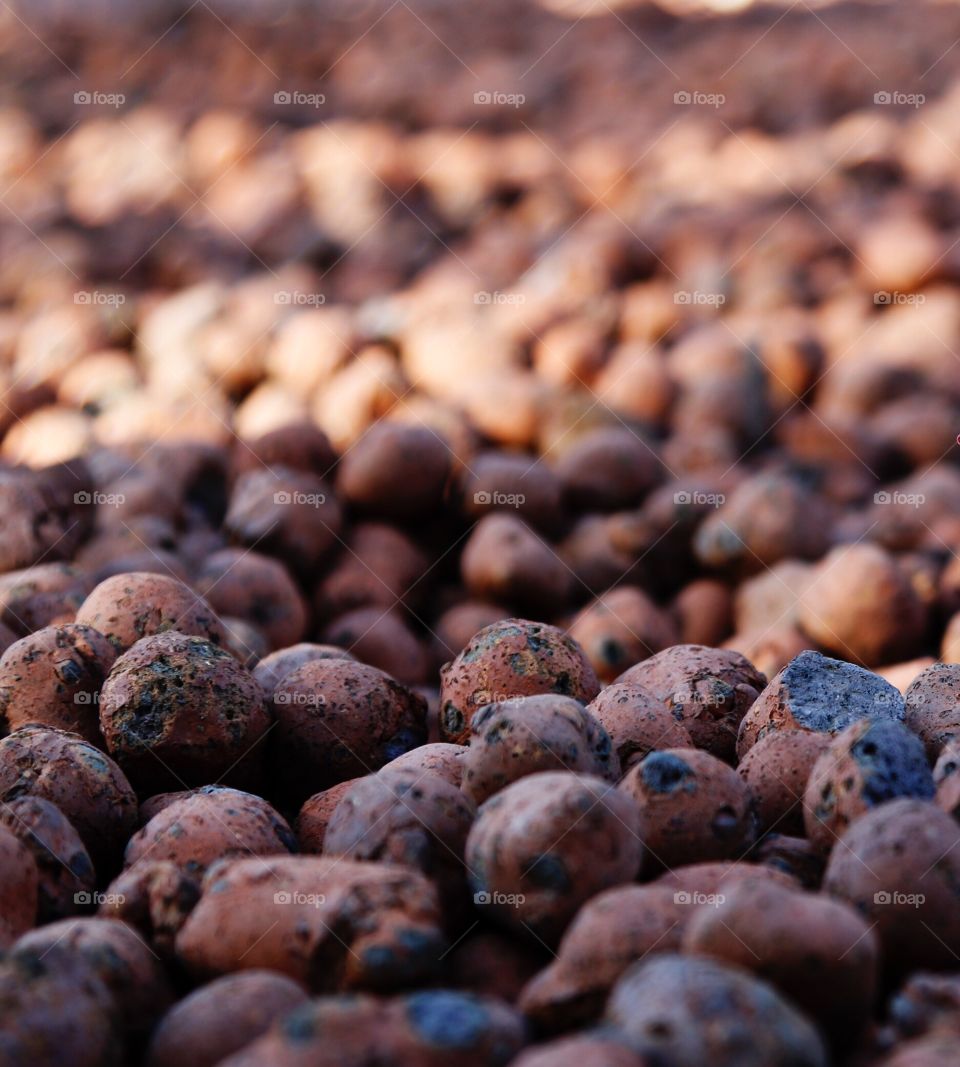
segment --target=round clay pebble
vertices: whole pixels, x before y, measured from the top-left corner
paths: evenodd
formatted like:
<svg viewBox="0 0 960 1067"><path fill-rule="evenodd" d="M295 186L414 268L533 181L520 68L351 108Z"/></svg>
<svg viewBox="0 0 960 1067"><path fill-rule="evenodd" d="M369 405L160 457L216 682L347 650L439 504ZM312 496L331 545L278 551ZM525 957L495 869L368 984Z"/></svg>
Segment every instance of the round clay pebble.
<svg viewBox="0 0 960 1067"><path fill-rule="evenodd" d="M637 434L623 426L609 426L595 429L579 434L576 440L564 450L556 466L556 471L561 483L565 503L571 508L588 512L609 511L636 506L650 489L661 479L661 464L654 449Z"/></svg>
<svg viewBox="0 0 960 1067"><path fill-rule="evenodd" d="M300 643L273 652L261 659L253 670L254 677L261 686L268 700L272 700L276 688L286 676L305 664L315 660L334 659L355 660L355 657L345 650L334 646L309 643Z"/></svg>
<svg viewBox="0 0 960 1067"><path fill-rule="evenodd" d="M545 693L560 693L587 704L599 694L600 687L593 669L579 645L561 630L546 624L513 618L491 624L478 632L453 661L445 665L441 672L440 703L440 728L443 740L462 744L468 740L472 717L480 707L502 700Z"/></svg>
<svg viewBox="0 0 960 1067"><path fill-rule="evenodd" d="M810 774L804 796L803 814L807 837L819 851L828 852L851 824L867 811L898 797L913 797L926 800L934 798L936 789L922 742L903 725L889 721L861 720L852 724L835 738L817 760Z"/></svg>
<svg viewBox="0 0 960 1067"><path fill-rule="evenodd" d="M507 931L478 925L454 944L445 960L445 980L451 987L482 995L496 996L512 1004L516 1004L525 985L545 964L550 957L546 949L534 942L520 940Z"/></svg>
<svg viewBox="0 0 960 1067"><path fill-rule="evenodd" d="M805 889L819 890L825 866L825 859L806 838L789 836L777 833L768 833L760 839L752 854L752 858L756 863L784 873L795 879L797 883Z"/></svg>
<svg viewBox="0 0 960 1067"><path fill-rule="evenodd" d="M73 914L91 899L95 884L95 871L87 850L73 826L56 806L43 798L29 794L0 803L0 824L12 832L32 854L38 874L37 920L47 922Z"/></svg>
<svg viewBox="0 0 960 1067"><path fill-rule="evenodd" d="M208 603L177 579L158 574L134 572L114 576L100 583L83 602L77 612L76 622L91 627L104 635L120 653L125 651L142 638L172 630L201 637L215 644L223 642L222 624Z"/></svg>
<svg viewBox="0 0 960 1067"><path fill-rule="evenodd" d="M301 808L295 824L295 830L301 852L319 854L323 852L326 832L330 820L340 801L353 785L364 779L354 778L339 783L307 799Z"/></svg>
<svg viewBox="0 0 960 1067"><path fill-rule="evenodd" d="M941 809L956 817L960 814L960 763L960 739L954 739L947 742L941 751L933 770L933 778L936 790L935 801Z"/></svg>
<svg viewBox="0 0 960 1067"><path fill-rule="evenodd" d="M561 939L556 959L530 981L523 990L518 1006L541 1032L554 1033L582 1027L600 1018L611 988L630 965L650 953L679 951L683 929L693 910L685 906L671 887L630 885L610 889L593 897L583 905Z"/></svg>
<svg viewBox="0 0 960 1067"><path fill-rule="evenodd" d="M430 560L410 537L395 527L383 523L363 522L354 526L336 564L322 577L314 595L316 617L322 621L334 619L359 608L380 606L381 611L411 602L416 606L426 591L425 578L430 569Z"/></svg>
<svg viewBox="0 0 960 1067"><path fill-rule="evenodd" d="M640 685L618 682L605 687L587 708L609 735L620 763L621 773L625 773L649 753L659 749L692 747L692 741L686 728L661 700Z"/></svg>
<svg viewBox="0 0 960 1067"><path fill-rule="evenodd" d="M597 777L563 772L544 772L521 778L487 801L481 808L467 841L466 862L475 903L482 912L509 928L555 943L582 903L603 889L632 880L638 873L643 855L636 805L631 798Z"/></svg>
<svg viewBox="0 0 960 1067"><path fill-rule="evenodd" d="M172 631L144 638L116 660L100 696L100 725L108 750L140 790L147 794L178 786L199 786L225 778L239 786L256 779L264 750L259 743L271 724L259 684L232 656L205 639Z"/></svg>
<svg viewBox="0 0 960 1067"><path fill-rule="evenodd" d="M956 1055L956 1034L935 1034L906 1042L898 1046L887 1056L877 1062L877 1067L947 1067L954 1062Z"/></svg>
<svg viewBox="0 0 960 1067"><path fill-rule="evenodd" d="M137 822L137 798L124 774L110 757L72 733L41 726L25 726L0 741L0 800L6 802L24 796L37 796L56 805L77 831L101 875L110 873Z"/></svg>
<svg viewBox="0 0 960 1067"><path fill-rule="evenodd" d="M3 1035L2 1051L4 1067L28 1064L32 1067L101 1067L104 1063L121 1063L122 1048L116 1025L117 1009L110 992L96 973L89 967L62 968L62 960L37 953L0 963L0 1029Z"/></svg>
<svg viewBox="0 0 960 1067"><path fill-rule="evenodd" d="M529 1047L516 1059L512 1062L511 1067L654 1067L655 1061L645 1057L617 1038L616 1032L599 1032L578 1034Z"/></svg>
<svg viewBox="0 0 960 1067"><path fill-rule="evenodd" d="M910 798L900 798L869 811L854 822L833 849L824 875L823 890L853 905L875 927L880 940L885 972L895 976L915 969L954 970L960 945L960 909L957 905L960 880L960 826L934 804Z"/></svg>
<svg viewBox="0 0 960 1067"><path fill-rule="evenodd" d="M810 773L817 760L830 744L830 735L805 730L775 731L764 737L747 752L737 769L753 797L759 832L766 833L774 830L783 834L800 834L804 832L803 799Z"/></svg>
<svg viewBox="0 0 960 1067"><path fill-rule="evenodd" d="M591 774L616 783L620 775L620 764L607 732L577 700L552 693L516 698L483 707L472 717L470 742L463 760L462 790L479 805L512 782L526 775L549 770L565 770Z"/></svg>
<svg viewBox="0 0 960 1067"><path fill-rule="evenodd" d="M672 609L677 621L680 643L710 646L719 646L733 631L733 604L730 590L727 585L714 579L697 579L684 587L673 600Z"/></svg>
<svg viewBox="0 0 960 1067"><path fill-rule="evenodd" d="M336 454L326 434L312 422L305 420L282 425L249 441L237 440L231 455L231 473L234 478L248 471L279 465L297 470L308 471L325 478L331 472L336 462Z"/></svg>
<svg viewBox="0 0 960 1067"><path fill-rule="evenodd" d="M447 610L432 624L439 662L446 662L455 657L472 639L480 630L505 618L508 613L504 608L481 601L468 600Z"/></svg>
<svg viewBox="0 0 960 1067"><path fill-rule="evenodd" d="M200 883L170 861L148 861L122 871L99 897L98 913L101 917L119 920L136 929L157 955L166 960L173 958L175 939L200 896Z"/></svg>
<svg viewBox="0 0 960 1067"><path fill-rule="evenodd" d="M337 475L337 490L350 505L366 513L391 518L407 518L429 514L437 509L442 500L452 466L452 454L446 441L427 427L384 421L375 424L342 456Z"/></svg>
<svg viewBox="0 0 960 1067"><path fill-rule="evenodd" d="M18 835L4 825L0 825L0 950L6 950L19 936L32 928L36 922L38 914L39 872L33 853Z"/></svg>
<svg viewBox="0 0 960 1067"><path fill-rule="evenodd" d="M431 664L426 648L399 613L378 607L364 607L347 613L330 624L322 633L321 638L334 646L346 648L357 660L378 668L405 685L416 685L426 682L431 674Z"/></svg>
<svg viewBox="0 0 960 1067"><path fill-rule="evenodd" d="M397 757L386 765L385 769L398 770L414 769L419 771L436 773L459 789L462 781L464 758L468 750L466 746L450 744L443 742L434 742L411 750Z"/></svg>
<svg viewBox="0 0 960 1067"><path fill-rule="evenodd" d="M770 734L786 730L807 730L835 736L852 723L864 718L902 722L904 717L904 701L898 690L877 675L853 664L829 658L813 651L805 651L793 659L766 687L743 719L737 742L737 751L741 761L754 744Z"/></svg>
<svg viewBox="0 0 960 1067"><path fill-rule="evenodd" d="M922 741L930 758L935 759L944 745L960 733L960 665L948 663L935 663L917 675L905 691L905 723Z"/></svg>
<svg viewBox="0 0 960 1067"><path fill-rule="evenodd" d="M193 1067L215 1067L220 1061L244 1048L262 1035L277 1021L308 1000L303 987L286 977L266 971L250 970L218 979L198 989L178 1002L161 1020L151 1038L144 1067L181 1067L185 1060Z"/></svg>
<svg viewBox="0 0 960 1067"><path fill-rule="evenodd" d="M297 803L316 792L346 780L374 772L398 756L426 741L426 708L424 699L374 667L339 658L311 661L285 677L275 691L274 702L277 724L271 739L273 763L281 789Z"/></svg>
<svg viewBox="0 0 960 1067"><path fill-rule="evenodd" d="M221 1067L251 1067L308 1063L314 1067L375 1064L402 1064L411 1067L444 1067L453 1055L462 1067L507 1067L527 1040L523 1019L499 998L476 996L467 992L438 989L420 991L387 1000L364 997L323 997L311 1001L277 1023L269 1033L237 1055L222 1062Z"/></svg>
<svg viewBox="0 0 960 1067"><path fill-rule="evenodd" d="M224 635L222 647L248 670L252 671L263 657L268 653L270 646L266 636L255 626L244 619L226 616L221 619Z"/></svg>
<svg viewBox="0 0 960 1067"><path fill-rule="evenodd" d="M739 858L752 845L755 835L755 821L749 789L737 772L717 758L702 750L687 748L651 752L624 777L618 789L635 800L640 810L640 835L654 863L670 869L697 861L713 861Z"/></svg>
<svg viewBox="0 0 960 1067"><path fill-rule="evenodd" d="M342 857L290 856L227 860L208 871L201 898L176 938L177 957L196 975L206 976L260 968L276 971L303 983L316 992L360 989L389 990L423 983L436 972L445 947L436 892L425 876L407 867L349 860Z"/></svg>
<svg viewBox="0 0 960 1067"><path fill-rule="evenodd" d="M11 958L28 960L49 957L52 963L70 970L77 968L93 970L110 992L116 1003L118 1020L126 1033L136 1038L145 1037L173 998L168 978L161 963L140 935L124 922L96 917L63 919L31 931L18 940L11 950Z"/></svg>
<svg viewBox="0 0 960 1067"><path fill-rule="evenodd" d="M495 512L481 518L470 533L461 555L461 571L464 584L472 597L482 600L491 600L540 615L553 615L567 604L572 587L573 575L556 550L519 517L505 512Z"/></svg>
<svg viewBox="0 0 960 1067"><path fill-rule="evenodd" d="M278 559L298 576L311 576L338 542L343 519L340 503L325 481L313 474L282 467L251 470L238 478L232 491L223 527L231 540Z"/></svg>
<svg viewBox="0 0 960 1067"><path fill-rule="evenodd" d="M477 520L492 510L512 510L531 526L548 533L558 528L561 517L561 483L555 472L545 463L525 454L502 451L487 451L471 457L468 471L464 473L462 487L464 513Z"/></svg>
<svg viewBox="0 0 960 1067"><path fill-rule="evenodd" d="M771 986L743 970L703 958L661 954L635 964L618 981L608 1002L606 1018L630 1040L656 1052L675 1067L768 1067L790 1064L794 1067L827 1067L827 1054L816 1028Z"/></svg>
<svg viewBox="0 0 960 1067"><path fill-rule="evenodd" d="M302 639L307 625L307 606L282 562L247 550L226 548L208 557L195 577L195 588L221 616L237 617L252 623L265 634L271 649L287 648Z"/></svg>
<svg viewBox="0 0 960 1067"><path fill-rule="evenodd" d="M905 573L897 564L897 560L878 545L862 543L834 548L818 564L802 594L799 615L799 625L821 648L868 667L900 662L918 654L921 649L926 623L926 611Z"/></svg>
<svg viewBox="0 0 960 1067"><path fill-rule="evenodd" d="M735 652L688 645L678 645L667 649L631 668L618 678L618 682L640 685L662 700L687 729L695 745L722 759L732 761L741 720L766 684L766 679L742 656Z"/></svg>
<svg viewBox="0 0 960 1067"><path fill-rule="evenodd" d="M476 814L474 803L454 786L436 774L418 769L385 769L362 778L346 791L330 818L324 838L323 855L409 866L421 871L437 885L443 901L450 907L464 898L465 880L463 858L467 835Z"/></svg>
<svg viewBox="0 0 960 1067"><path fill-rule="evenodd" d="M905 1037L914 1037L940 1030L955 1034L960 1023L960 984L957 974L939 974L919 972L909 977L902 987L890 1000L888 1016L898 1035Z"/></svg>
<svg viewBox="0 0 960 1067"><path fill-rule="evenodd" d="M811 1017L831 1038L849 1047L869 1020L879 979L879 944L869 925L849 906L821 895L795 891L768 881L743 882L727 889L714 906L698 908L687 924L682 937L685 953L709 956L754 972L769 982Z"/></svg>
<svg viewBox="0 0 960 1067"><path fill-rule="evenodd" d="M130 840L125 851L125 865L129 868L145 862L169 861L174 863L190 876L199 878L212 863L221 858L237 856L285 854L296 850L296 839L286 822L266 801L252 794L221 786L206 786L176 800L154 816Z"/></svg>
<svg viewBox="0 0 960 1067"><path fill-rule="evenodd" d="M76 612L90 591L89 579L82 569L71 563L41 563L23 570L12 571L0 576L0 619L20 637L47 626L57 617Z"/></svg>
<svg viewBox="0 0 960 1067"><path fill-rule="evenodd" d="M115 649L102 634L88 626L70 624L60 627L46 627L12 644L0 659L0 710L9 728L14 729L31 722L55 727L77 733L92 744L102 745L97 710L101 686L115 659Z"/></svg>
<svg viewBox="0 0 960 1067"><path fill-rule="evenodd" d="M676 643L679 635L672 619L638 588L624 586L605 593L580 612L570 625L569 634L580 644L602 682L609 683L633 665Z"/></svg>
<svg viewBox="0 0 960 1067"><path fill-rule="evenodd" d="M944 630L940 650L940 659L946 663L951 664L960 663L960 612L956 612L949 620Z"/></svg>
<svg viewBox="0 0 960 1067"><path fill-rule="evenodd" d="M764 472L747 479L699 527L694 542L697 556L704 566L734 570L739 573L753 574L786 558L818 559L829 545L829 509L822 497L795 480L775 472Z"/></svg>

